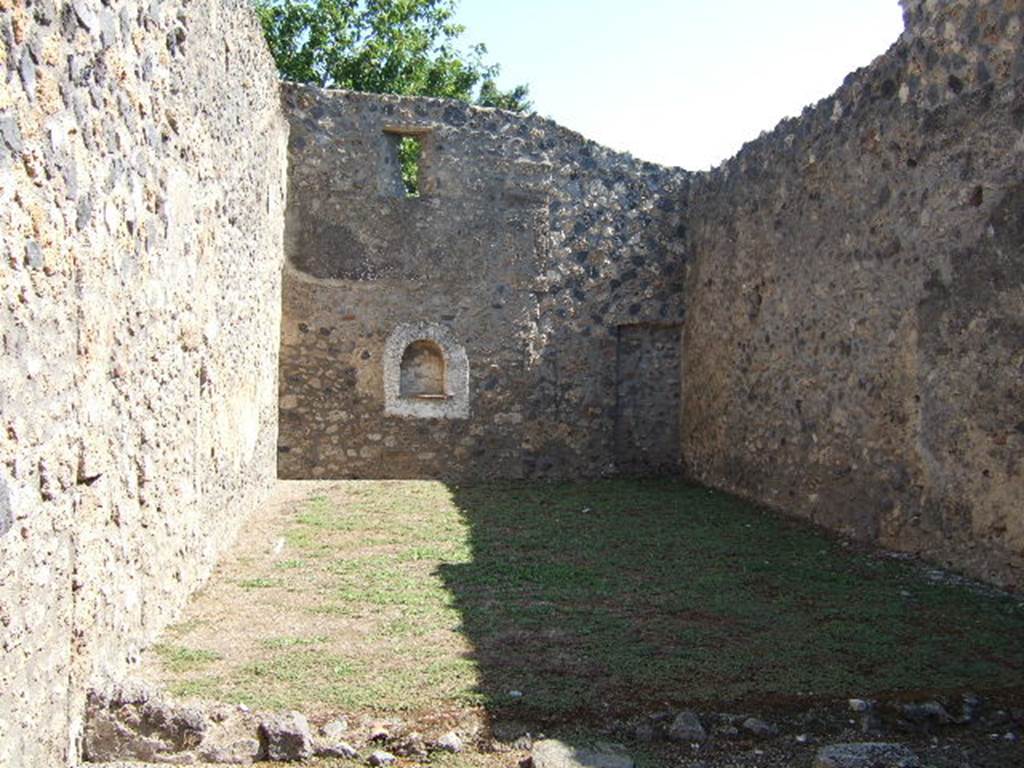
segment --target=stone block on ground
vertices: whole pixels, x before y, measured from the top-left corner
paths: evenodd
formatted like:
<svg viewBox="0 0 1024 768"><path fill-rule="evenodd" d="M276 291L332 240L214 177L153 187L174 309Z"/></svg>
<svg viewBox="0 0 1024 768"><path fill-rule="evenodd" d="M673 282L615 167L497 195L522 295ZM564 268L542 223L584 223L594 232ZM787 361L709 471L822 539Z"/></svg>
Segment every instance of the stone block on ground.
<svg viewBox="0 0 1024 768"><path fill-rule="evenodd" d="M826 746L819 750L813 768L920 768L920 761L912 750L904 745L889 743L850 743Z"/></svg>
<svg viewBox="0 0 1024 768"><path fill-rule="evenodd" d="M359 759L359 753L357 749L347 742L343 741L332 741L320 740L315 747L315 754L319 757L326 757L348 759Z"/></svg>
<svg viewBox="0 0 1024 768"><path fill-rule="evenodd" d="M313 737L307 719L299 712L288 712L281 714L277 713L263 716L260 723L259 730L264 743L267 759L274 761L295 761L308 759L313 756L314 750Z"/></svg>
<svg viewBox="0 0 1024 768"><path fill-rule="evenodd" d="M559 740L549 739L535 742L532 749L532 768L633 768L635 761L618 745L598 745L594 747L576 747Z"/></svg>
<svg viewBox="0 0 1024 768"><path fill-rule="evenodd" d="M701 742L707 739L707 734L698 716L693 711L685 711L677 715L668 730L668 738L675 742Z"/></svg>
<svg viewBox="0 0 1024 768"><path fill-rule="evenodd" d="M328 741L342 741L348 733L348 721L344 718L336 718L323 725L320 732L324 739Z"/></svg>
<svg viewBox="0 0 1024 768"><path fill-rule="evenodd" d="M163 700L156 690L142 684L128 683L106 692L94 691L89 694L86 708L84 754L87 760L98 762L110 762L118 760L134 760L156 762L169 762L181 753L188 752L199 746L203 740L209 724L201 709L180 706Z"/></svg>
<svg viewBox="0 0 1024 768"><path fill-rule="evenodd" d="M449 732L440 737L435 743L435 747L439 750L454 753L462 752L463 746L463 741L455 732Z"/></svg>

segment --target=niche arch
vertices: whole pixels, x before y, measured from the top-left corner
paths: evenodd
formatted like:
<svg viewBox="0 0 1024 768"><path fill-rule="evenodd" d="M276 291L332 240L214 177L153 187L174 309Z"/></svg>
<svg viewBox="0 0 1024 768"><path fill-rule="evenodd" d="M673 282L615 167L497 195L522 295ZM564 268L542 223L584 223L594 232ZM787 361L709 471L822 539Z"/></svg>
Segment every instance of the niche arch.
<svg viewBox="0 0 1024 768"><path fill-rule="evenodd" d="M469 417L469 365L464 346L458 343L448 328L438 324L422 322L398 325L386 340L383 362L383 375L385 410L386 415L414 418L464 419Z"/></svg>

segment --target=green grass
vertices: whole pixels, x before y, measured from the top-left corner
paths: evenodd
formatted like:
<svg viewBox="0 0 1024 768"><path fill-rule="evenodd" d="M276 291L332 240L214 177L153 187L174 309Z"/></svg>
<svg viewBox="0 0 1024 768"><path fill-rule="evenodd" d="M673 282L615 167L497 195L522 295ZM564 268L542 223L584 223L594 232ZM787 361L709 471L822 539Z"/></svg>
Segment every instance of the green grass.
<svg viewBox="0 0 1024 768"><path fill-rule="evenodd" d="M993 690L1024 685L1024 609L1009 597L963 585L928 582L916 564L860 551L805 525L771 514L727 495L675 482L617 480L569 484L515 483L453 487L431 482L352 482L305 502L282 532L289 549L279 558L245 558L225 579L241 586L275 619L266 626L241 625L235 630L256 641L216 664L176 652L159 653L173 688L257 706L388 712L480 705L518 717L561 718L588 713L647 711L669 704L726 703L798 696L865 696L905 691ZM194 631L175 634L191 648L215 647L216 632L201 620ZM213 584L201 598L216 603L219 589Z"/></svg>
<svg viewBox="0 0 1024 768"><path fill-rule="evenodd" d="M178 673L186 673L201 669L210 663L222 659L221 655L217 652L166 644L158 644L153 648L168 669Z"/></svg>
<svg viewBox="0 0 1024 768"><path fill-rule="evenodd" d="M238 584L245 589L264 589L276 587L280 585L280 581L269 578L260 577L260 578L241 579Z"/></svg>

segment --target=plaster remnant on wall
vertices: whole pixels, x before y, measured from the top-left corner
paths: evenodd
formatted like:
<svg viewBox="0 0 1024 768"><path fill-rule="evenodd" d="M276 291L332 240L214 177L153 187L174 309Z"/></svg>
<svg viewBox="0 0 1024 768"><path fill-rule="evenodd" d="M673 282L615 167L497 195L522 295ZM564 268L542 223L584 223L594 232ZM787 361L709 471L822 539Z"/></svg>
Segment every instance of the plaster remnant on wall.
<svg viewBox="0 0 1024 768"><path fill-rule="evenodd" d="M438 419L468 419L470 414L469 399L469 365L465 347L458 342L446 327L433 323L423 322L399 325L388 338L385 344L383 363L383 380L386 415L393 416ZM408 367L412 356L406 353L424 351L424 343L435 345L442 355L444 389L442 393L421 392L403 385L403 360Z"/></svg>

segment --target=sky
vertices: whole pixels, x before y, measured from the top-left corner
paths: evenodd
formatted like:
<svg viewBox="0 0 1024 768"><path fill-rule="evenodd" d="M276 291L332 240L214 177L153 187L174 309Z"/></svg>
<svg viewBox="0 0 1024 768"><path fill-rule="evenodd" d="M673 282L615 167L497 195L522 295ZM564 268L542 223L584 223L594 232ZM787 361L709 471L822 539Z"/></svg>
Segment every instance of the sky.
<svg viewBox="0 0 1024 768"><path fill-rule="evenodd" d="M489 60L501 65L500 87L529 84L535 111L598 142L649 161L696 170L708 169L736 153L743 144L836 90L848 73L871 62L896 40L904 27L898 0L459 0L457 20L466 27L465 42L487 44Z"/></svg>

